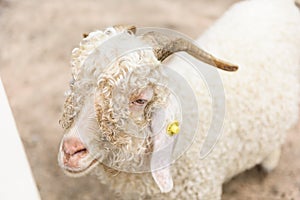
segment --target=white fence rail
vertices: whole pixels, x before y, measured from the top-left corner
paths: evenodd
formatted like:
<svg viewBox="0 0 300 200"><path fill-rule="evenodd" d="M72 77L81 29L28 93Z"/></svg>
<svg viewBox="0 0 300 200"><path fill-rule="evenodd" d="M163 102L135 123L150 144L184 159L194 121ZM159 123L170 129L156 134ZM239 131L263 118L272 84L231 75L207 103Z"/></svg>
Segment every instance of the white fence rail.
<svg viewBox="0 0 300 200"><path fill-rule="evenodd" d="M0 200L16 200L20 199L33 200L39 200L40 198L35 182L33 178L29 164L20 138L14 120L2 82L0 77L0 156L1 154L0 161L1 159L0 168Z"/></svg>

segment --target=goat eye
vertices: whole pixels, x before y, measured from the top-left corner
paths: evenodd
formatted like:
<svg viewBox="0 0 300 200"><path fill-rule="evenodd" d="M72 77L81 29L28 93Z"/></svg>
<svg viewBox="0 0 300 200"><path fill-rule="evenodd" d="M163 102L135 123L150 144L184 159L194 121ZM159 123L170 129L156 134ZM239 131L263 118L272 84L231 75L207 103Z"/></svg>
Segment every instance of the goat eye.
<svg viewBox="0 0 300 200"><path fill-rule="evenodd" d="M138 99L132 102L132 103L136 105L143 105L147 103L147 100L143 99Z"/></svg>

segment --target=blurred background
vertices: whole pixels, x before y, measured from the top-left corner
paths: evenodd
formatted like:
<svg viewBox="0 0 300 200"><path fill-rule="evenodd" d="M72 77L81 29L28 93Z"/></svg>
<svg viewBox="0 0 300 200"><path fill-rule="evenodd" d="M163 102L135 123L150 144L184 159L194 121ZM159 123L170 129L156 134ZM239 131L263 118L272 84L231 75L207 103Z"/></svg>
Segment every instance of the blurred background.
<svg viewBox="0 0 300 200"><path fill-rule="evenodd" d="M72 49L77 46L82 37L82 33L85 33L117 24L132 24L138 26L149 26L170 28L181 32L193 38L197 37L230 7L236 0L124 0L87 0L83 1L61 0L46 1L42 0L0 0L0 72L16 121L41 197L45 200L68 199L79 200L97 199L102 200L111 198L106 186L101 185L95 177L89 176L77 179L66 177L59 168L57 162L57 155L59 143L63 133L58 123L64 99L64 91L68 89L68 83L71 77L69 61ZM300 137L300 124L289 132L284 147L279 167L273 172L267 175L263 173L259 167L250 170L238 176L224 186L223 200L264 199L300 199L300 149L299 145ZM6 153L14 149L8 149Z"/></svg>

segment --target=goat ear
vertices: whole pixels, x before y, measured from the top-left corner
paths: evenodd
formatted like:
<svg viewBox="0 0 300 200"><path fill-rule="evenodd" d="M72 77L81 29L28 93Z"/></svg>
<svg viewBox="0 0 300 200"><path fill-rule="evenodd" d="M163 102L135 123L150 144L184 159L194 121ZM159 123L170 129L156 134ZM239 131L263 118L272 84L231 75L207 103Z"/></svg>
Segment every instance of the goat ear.
<svg viewBox="0 0 300 200"><path fill-rule="evenodd" d="M170 140L165 134L163 131L158 133L159 134L154 137L153 146L153 152L151 160L151 170L152 176L162 193L166 193L171 191L173 187L173 181L170 169L171 160L172 156L173 148L175 142L173 141L167 141Z"/></svg>
<svg viewBox="0 0 300 200"><path fill-rule="evenodd" d="M165 108L160 109L154 112L152 116L151 127L153 135L152 139L153 143L153 153L151 159L151 170L152 176L162 193L166 193L171 191L173 187L173 181L171 173L172 154L176 141L177 135L172 136L167 133L167 128L168 124L172 122L176 116L178 112L177 105L177 101L168 101L169 105ZM170 94L169 98L173 99Z"/></svg>

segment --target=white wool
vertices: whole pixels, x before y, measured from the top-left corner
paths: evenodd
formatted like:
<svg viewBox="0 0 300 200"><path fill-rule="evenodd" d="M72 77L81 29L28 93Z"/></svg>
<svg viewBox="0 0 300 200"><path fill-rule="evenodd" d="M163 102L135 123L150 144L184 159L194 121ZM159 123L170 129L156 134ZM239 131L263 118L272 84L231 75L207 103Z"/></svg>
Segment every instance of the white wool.
<svg viewBox="0 0 300 200"><path fill-rule="evenodd" d="M222 184L237 174L265 161L271 154L279 149L285 138L285 134L298 120L299 89L300 45L300 15L292 0L252 0L239 3L235 5L205 33L197 41L200 46L217 57L232 62L240 67L238 71L234 73L219 71L224 85L226 100L226 116L224 122L222 135L211 153L205 159L200 159L200 150L211 121L212 112L211 98L204 82L192 73L192 69L185 63L177 58L169 62L169 66L186 76L193 87L196 91L201 119L198 133L193 144L181 158L177 160L171 168L174 184L172 191L166 194L159 194L159 190L150 173L138 174L132 174L121 172L113 176L106 175L99 171L108 169L100 169L95 171L101 181L108 184L122 199L139 199L151 197L157 199L221 199ZM95 34L107 38L103 33L97 33L89 34L90 39ZM73 74L80 74L77 70Z"/></svg>
<svg viewBox="0 0 300 200"><path fill-rule="evenodd" d="M192 73L185 71L186 64L177 59L169 64L187 76L194 87L200 100L199 104L202 120L197 140L181 159L177 161L173 168L174 186L173 190L166 199L173 197L179 199L221 199L222 184L237 174L263 162L266 158L279 148L284 141L286 132L298 121L299 86L300 48L300 17L299 12L292 1L253 0L236 4L204 34L196 40L200 46L217 57L227 60L238 65L240 69L234 73L220 71L224 86L226 98L226 116L223 128L223 134L210 155L203 160L199 159L199 152L204 139L203 133L207 130L211 114L208 93L203 82L201 85L197 77L191 77Z"/></svg>
<svg viewBox="0 0 300 200"><path fill-rule="evenodd" d="M158 199L221 199L222 184L235 175L263 162L266 158L279 148L284 141L286 132L298 121L299 87L300 43L300 17L299 12L292 1L284 1L258 0L256 1L247 1L236 4L204 34L197 41L199 45L215 56L239 65L239 70L234 73L220 71L224 86L226 98L226 116L222 136L209 156L202 160L200 158L200 149L211 118L211 103L209 93L203 81L192 75L191 71L187 71L187 64L177 59L173 60L169 65L188 77L191 83L197 91L197 95L200 100L198 103L201 115L200 129L195 142L191 147L172 167L174 187L170 193L157 196ZM157 187L153 181L153 186L149 185L148 188Z"/></svg>

